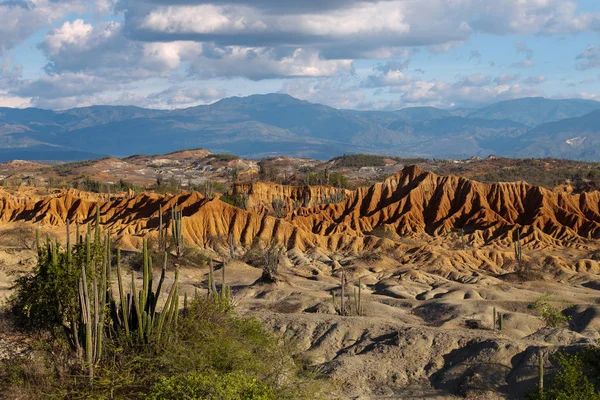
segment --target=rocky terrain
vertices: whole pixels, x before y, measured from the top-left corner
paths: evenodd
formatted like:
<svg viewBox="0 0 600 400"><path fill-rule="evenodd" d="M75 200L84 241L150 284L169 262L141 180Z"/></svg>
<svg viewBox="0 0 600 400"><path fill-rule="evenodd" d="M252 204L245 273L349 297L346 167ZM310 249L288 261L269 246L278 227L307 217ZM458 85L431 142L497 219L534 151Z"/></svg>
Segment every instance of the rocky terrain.
<svg viewBox="0 0 600 400"><path fill-rule="evenodd" d="M234 185L225 196L244 199L242 206L223 201L217 192L211 197L191 190L167 195L149 192L93 193L72 189L43 193L35 188L22 187L0 192L0 270L2 297L7 295L14 275L27 270L34 264L34 228L63 239L67 222L72 234L92 223L99 207L101 225L114 235L116 245L134 254L144 237L157 240L160 208L164 214L165 229L169 229L169 209L176 205L183 213L183 230L189 255L180 259L182 291L206 290L206 258L227 262L227 277L240 312L260 317L268 327L297 344L299 354L341 388L344 398L503 398L518 399L537 382L538 348L544 349L546 367L552 373L552 354L559 349L572 349L594 343L598 340L600 271L600 191L552 190L522 182L504 183L482 183L464 177L438 175L417 166L410 166L376 184L351 190L322 185L298 186L259 182ZM532 304L545 294L551 303L572 317L568 325L549 329ZM261 282L261 261L252 254L277 247L279 267L275 283ZM341 283L344 278L350 312L340 316ZM502 331L493 322L493 309L503 318ZM354 298L360 287L361 307ZM515 245L522 247L522 257L518 258Z"/></svg>

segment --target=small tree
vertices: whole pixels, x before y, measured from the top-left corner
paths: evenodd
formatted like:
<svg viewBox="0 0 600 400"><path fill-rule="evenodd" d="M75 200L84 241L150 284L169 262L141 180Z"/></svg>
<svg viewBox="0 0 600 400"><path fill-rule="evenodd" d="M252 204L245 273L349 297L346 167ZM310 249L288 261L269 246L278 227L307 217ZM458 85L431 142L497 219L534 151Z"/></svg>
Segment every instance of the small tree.
<svg viewBox="0 0 600 400"><path fill-rule="evenodd" d="M549 295L547 294L538 298L533 305L533 308L539 312L547 327L554 328L559 327L564 325L572 318L563 314L561 310L552 305L549 301Z"/></svg>

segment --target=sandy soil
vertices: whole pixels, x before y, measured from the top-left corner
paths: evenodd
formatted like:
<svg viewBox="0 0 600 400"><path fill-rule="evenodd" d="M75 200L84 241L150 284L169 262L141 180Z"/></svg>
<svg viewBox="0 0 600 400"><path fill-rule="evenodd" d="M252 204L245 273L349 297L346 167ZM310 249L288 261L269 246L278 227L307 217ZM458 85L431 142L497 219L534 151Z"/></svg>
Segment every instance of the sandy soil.
<svg viewBox="0 0 600 400"><path fill-rule="evenodd" d="M552 371L551 354L561 348L571 349L595 343L599 337L600 287L588 273L573 273L556 282L552 276L541 272L536 279L522 282L513 274L498 274L474 269L450 274L429 273L424 265L406 265L391 253L369 262L357 257L291 250L285 255L277 284L258 283L262 271L239 260L226 264L226 281L231 286L239 313L260 318L267 327L291 342L302 357L342 388L343 398L364 399L448 399L459 398L486 399L520 399L535 384L537 377L537 348L544 348L548 371ZM2 231L3 244L0 248L0 299L9 296L12 279L33 267L36 254L22 245L29 239L22 230ZM556 307L567 308L572 318L569 327L549 329L531 306L543 294L548 294ZM335 291L338 308L340 295L340 278L343 269L347 277L346 293L351 293L350 305L360 278L364 316L339 316L335 310L331 292ZM205 293L207 276L206 267L188 264L180 270L181 302L184 294ZM0 347L9 348L20 338L11 335L4 319L0 317L2 334ZM503 315L503 331L492 329L493 307ZM222 275L217 271L217 285Z"/></svg>

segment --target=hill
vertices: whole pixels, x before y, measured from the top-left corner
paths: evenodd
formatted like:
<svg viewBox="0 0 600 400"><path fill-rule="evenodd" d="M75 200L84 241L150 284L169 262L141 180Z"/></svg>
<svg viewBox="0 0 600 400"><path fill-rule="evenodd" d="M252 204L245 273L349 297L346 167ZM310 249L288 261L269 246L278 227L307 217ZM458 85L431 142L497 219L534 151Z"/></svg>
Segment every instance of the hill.
<svg viewBox="0 0 600 400"><path fill-rule="evenodd" d="M154 154L201 147L216 153L235 153L244 157L287 156L326 159L345 153L366 153L410 157L445 158L464 158L494 154L505 156L517 155L521 149L507 144L507 139L528 137L533 126L572 117L580 117L600 107L600 103L581 100L554 100L538 98L512 100L491 105L478 110L444 110L431 107L416 107L393 111L363 111L341 110L300 100L281 93L227 98L210 105L174 110L152 110L135 107L111 106L98 106L61 111L0 108L0 133L3 139L0 145L0 161L21 158L31 160L72 160L106 156L122 157L140 153ZM580 130L590 130L597 126L595 119L584 119ZM10 156L10 151L18 151L19 157ZM572 155L592 159L593 155Z"/></svg>
<svg viewBox="0 0 600 400"><path fill-rule="evenodd" d="M556 100L537 97L532 98L524 98L499 102L472 112L467 115L472 118L495 119L508 119L525 124L532 127L545 123L557 121L562 119L582 116L594 110L600 109L600 103L591 100L573 99Z"/></svg>

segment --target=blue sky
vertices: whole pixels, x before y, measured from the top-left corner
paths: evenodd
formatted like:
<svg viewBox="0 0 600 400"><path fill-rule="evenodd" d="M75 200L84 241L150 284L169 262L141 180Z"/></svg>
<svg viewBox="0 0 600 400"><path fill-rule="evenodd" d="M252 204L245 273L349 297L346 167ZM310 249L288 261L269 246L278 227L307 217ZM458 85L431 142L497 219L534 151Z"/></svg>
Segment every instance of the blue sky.
<svg viewBox="0 0 600 400"><path fill-rule="evenodd" d="M0 106L62 109L97 104L117 104L159 108L178 108L210 103L225 97L278 92L340 108L369 109L396 109L410 106L475 107L507 99L531 96L598 99L600 87L600 3L592 0L333 0L220 0L0 0Z"/></svg>

